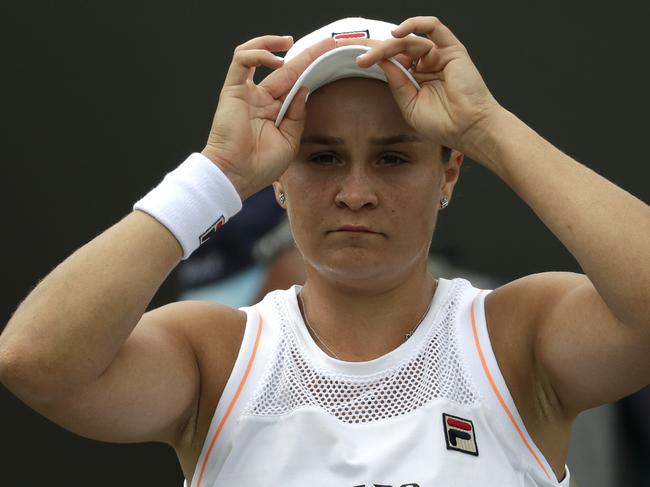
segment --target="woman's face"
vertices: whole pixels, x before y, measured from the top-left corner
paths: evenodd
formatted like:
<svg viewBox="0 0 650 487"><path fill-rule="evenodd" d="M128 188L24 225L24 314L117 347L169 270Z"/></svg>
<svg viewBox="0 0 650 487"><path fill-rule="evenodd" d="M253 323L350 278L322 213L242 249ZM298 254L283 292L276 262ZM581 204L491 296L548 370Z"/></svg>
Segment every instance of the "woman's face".
<svg viewBox="0 0 650 487"><path fill-rule="evenodd" d="M443 164L440 145L423 137L406 124L386 82L362 78L348 78L326 85L310 95L307 105L307 115L299 153L275 186L276 195L282 190L286 197L286 207L296 243L305 260L309 272L313 269L328 280L353 287L395 285L411 273L424 268L441 198L450 197L463 157L453 152L451 161Z"/></svg>

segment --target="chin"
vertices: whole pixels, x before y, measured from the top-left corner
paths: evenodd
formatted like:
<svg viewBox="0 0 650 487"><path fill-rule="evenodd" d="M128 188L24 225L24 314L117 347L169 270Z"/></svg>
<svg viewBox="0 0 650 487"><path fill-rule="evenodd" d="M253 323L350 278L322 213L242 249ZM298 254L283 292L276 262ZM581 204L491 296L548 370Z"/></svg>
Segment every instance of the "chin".
<svg viewBox="0 0 650 487"><path fill-rule="evenodd" d="M334 244L328 243L317 246L298 248L307 264L320 276L328 281L350 289L375 291L392 287L406 278L420 267L426 269L426 263L428 247L416 248L409 246L394 247L385 243L370 245L366 242L358 242L347 242L342 245L339 241ZM308 249L312 251L305 252Z"/></svg>
<svg viewBox="0 0 650 487"><path fill-rule="evenodd" d="M386 282L394 280L397 274L402 272L394 272L398 269L403 272L404 267L397 263L392 263L386 259L385 253L381 253L364 248L356 247L347 247L343 249L338 249L320 260L310 262L311 266L315 268L318 273L326 279L349 288L360 289L369 289L381 286Z"/></svg>
<svg viewBox="0 0 650 487"><path fill-rule="evenodd" d="M328 249L315 259L321 267L344 270L351 268L357 268L360 270L364 268L372 269L385 260L386 252L379 252L375 249L370 249L366 247L354 246L347 246L334 249Z"/></svg>

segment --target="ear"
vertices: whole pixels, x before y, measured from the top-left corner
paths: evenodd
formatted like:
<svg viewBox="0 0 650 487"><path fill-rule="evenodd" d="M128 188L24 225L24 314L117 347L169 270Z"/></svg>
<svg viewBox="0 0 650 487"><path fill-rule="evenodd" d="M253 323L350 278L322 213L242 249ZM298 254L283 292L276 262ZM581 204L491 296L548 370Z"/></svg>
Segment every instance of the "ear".
<svg viewBox="0 0 650 487"><path fill-rule="evenodd" d="M278 181L274 181L272 184L274 191L276 200L281 208L286 209L286 200L285 201L285 203L282 203L280 198L280 194L285 192L284 191L282 184ZM286 199L286 192L285 194L285 199Z"/></svg>
<svg viewBox="0 0 650 487"><path fill-rule="evenodd" d="M460 176L460 169L464 160L464 154L456 150L452 150L449 161L443 164L444 177L442 179L441 194L450 199L454 188Z"/></svg>

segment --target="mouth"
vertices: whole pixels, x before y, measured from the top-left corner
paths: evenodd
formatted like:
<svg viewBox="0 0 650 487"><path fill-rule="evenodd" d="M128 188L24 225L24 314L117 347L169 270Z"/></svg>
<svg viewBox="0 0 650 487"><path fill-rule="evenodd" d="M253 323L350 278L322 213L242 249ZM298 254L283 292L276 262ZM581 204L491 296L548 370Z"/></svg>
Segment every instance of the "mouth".
<svg viewBox="0 0 650 487"><path fill-rule="evenodd" d="M353 225L345 225L335 230L337 232L341 232L362 233L375 234L379 234L379 232L376 232L367 227L363 226Z"/></svg>

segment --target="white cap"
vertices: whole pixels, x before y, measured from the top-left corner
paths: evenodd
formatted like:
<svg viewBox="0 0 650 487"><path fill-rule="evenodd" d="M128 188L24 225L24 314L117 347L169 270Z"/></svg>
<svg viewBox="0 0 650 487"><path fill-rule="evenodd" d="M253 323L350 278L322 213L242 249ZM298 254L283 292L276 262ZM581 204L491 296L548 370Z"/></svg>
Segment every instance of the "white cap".
<svg viewBox="0 0 650 487"><path fill-rule="evenodd" d="M356 58L371 49L364 45L345 45L333 49L325 53L312 62L297 80L285 99L276 119L275 126L279 125L299 89L304 86L308 88L310 93L327 84L342 78L361 77L381 80L387 82L384 72L377 64L367 68L361 68L356 63ZM365 19L358 17L338 20L318 29L296 41L284 57L285 63L297 56L301 52L325 38L331 37L337 39L367 38L381 40L394 38L390 32L399 26L382 21ZM409 71L393 58L388 60L399 68L411 81L419 91L420 87Z"/></svg>

